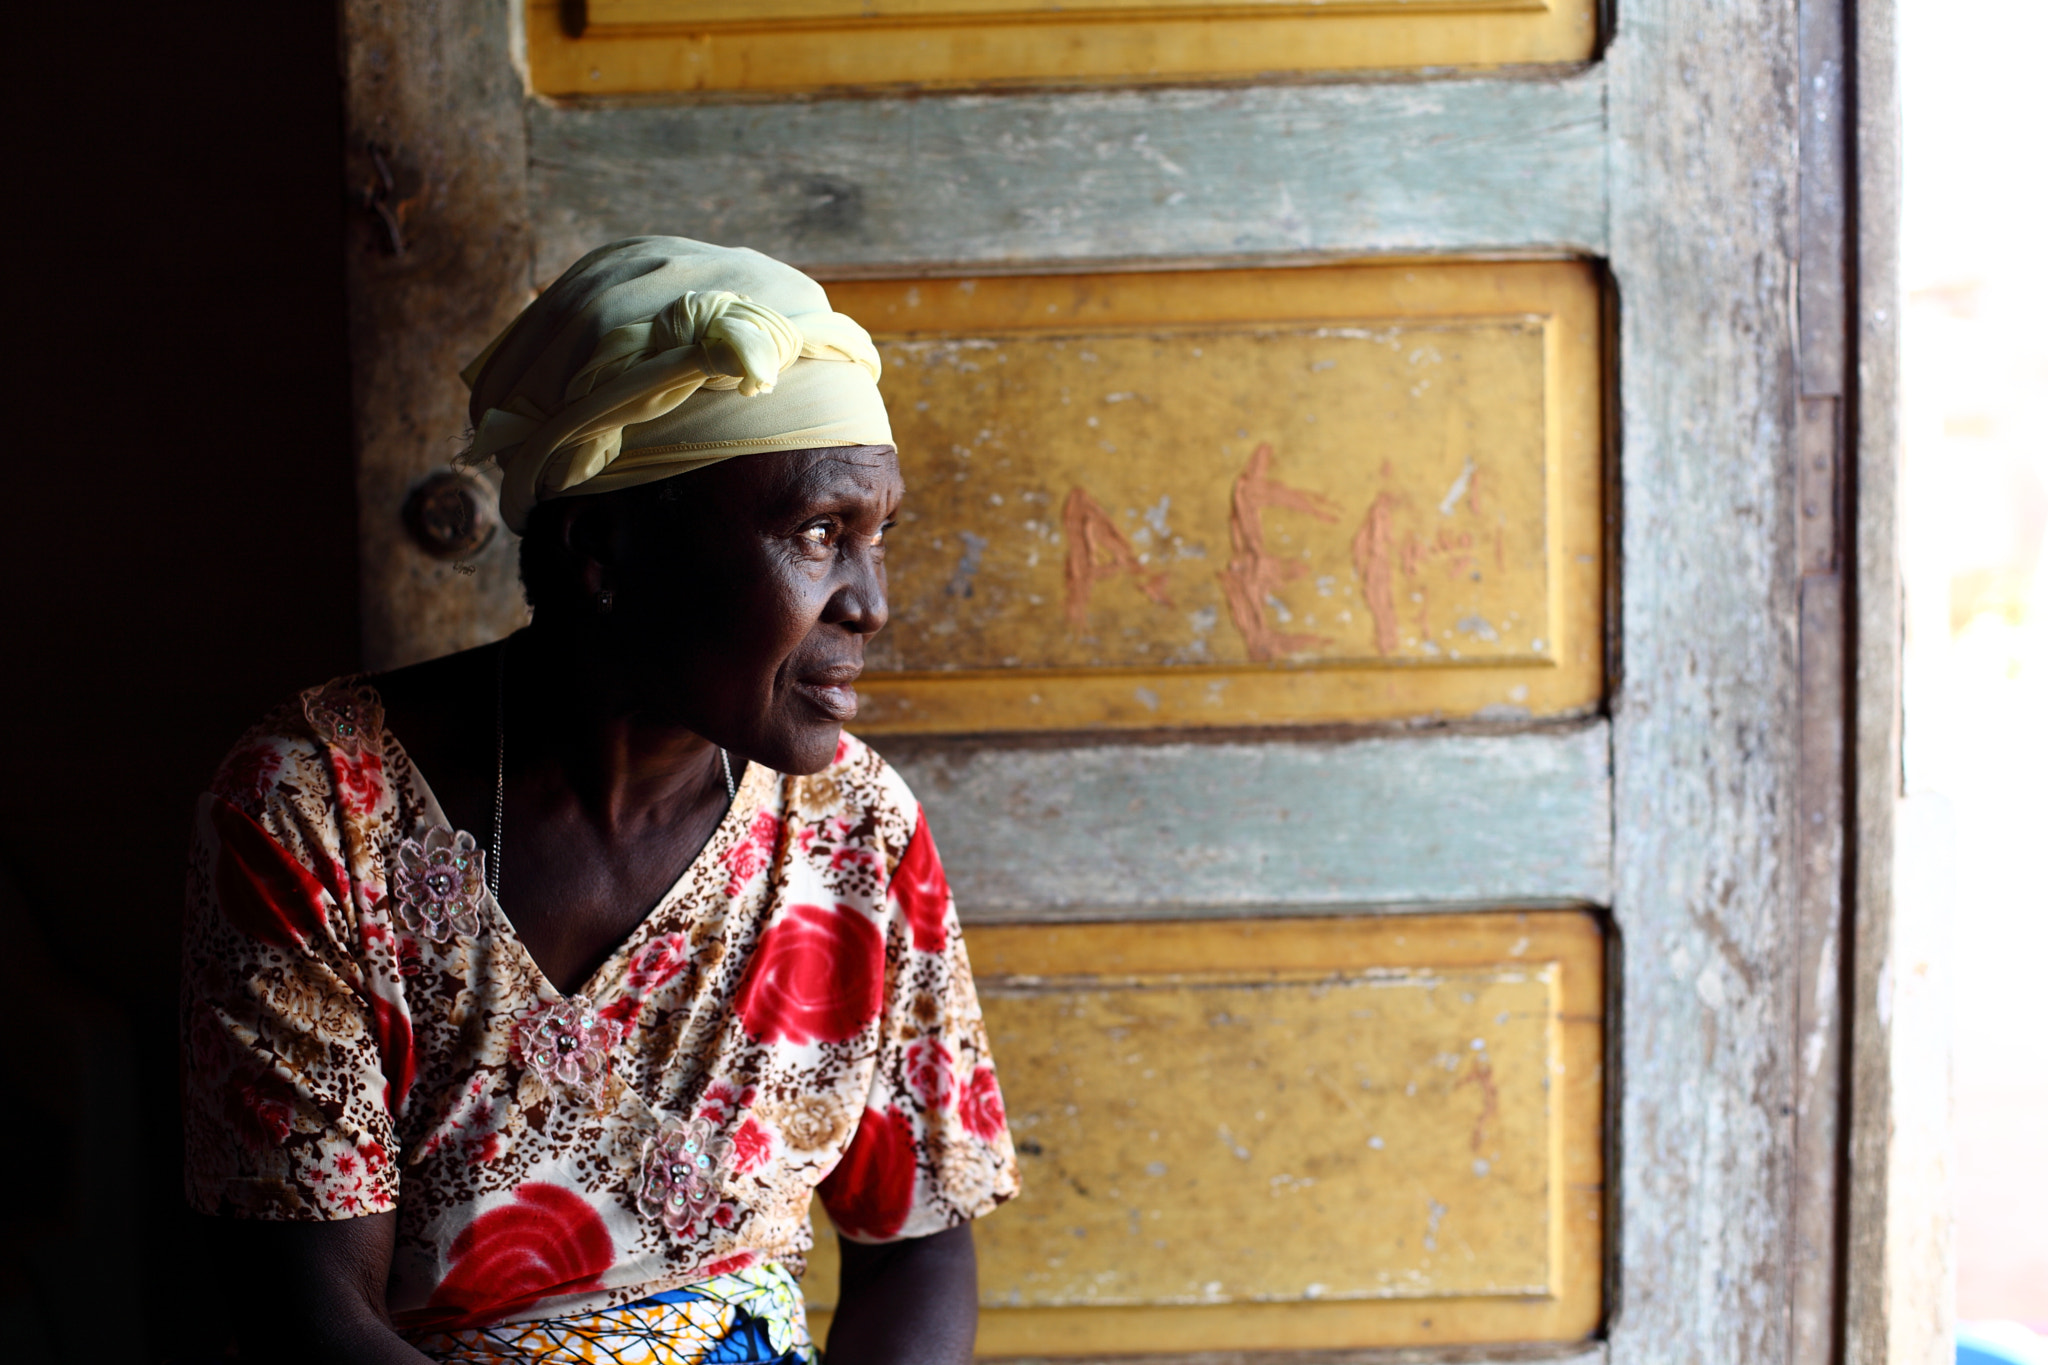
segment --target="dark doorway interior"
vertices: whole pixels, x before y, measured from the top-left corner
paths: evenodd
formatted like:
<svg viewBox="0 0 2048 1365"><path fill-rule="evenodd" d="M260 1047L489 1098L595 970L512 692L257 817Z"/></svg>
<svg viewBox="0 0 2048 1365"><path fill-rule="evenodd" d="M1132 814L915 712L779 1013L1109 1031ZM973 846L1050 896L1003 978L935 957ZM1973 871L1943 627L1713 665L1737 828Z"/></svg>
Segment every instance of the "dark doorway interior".
<svg viewBox="0 0 2048 1365"><path fill-rule="evenodd" d="M9 1197L0 1203L0 1284L15 1362L204 1358L224 1348L214 1284L181 1201L174 1006L185 839L193 798L238 730L294 689L355 667L358 629L342 249L341 116L334 7L232 0L223 7L29 5L11 14L6 44L7 437L0 461L0 582L0 1021Z"/></svg>

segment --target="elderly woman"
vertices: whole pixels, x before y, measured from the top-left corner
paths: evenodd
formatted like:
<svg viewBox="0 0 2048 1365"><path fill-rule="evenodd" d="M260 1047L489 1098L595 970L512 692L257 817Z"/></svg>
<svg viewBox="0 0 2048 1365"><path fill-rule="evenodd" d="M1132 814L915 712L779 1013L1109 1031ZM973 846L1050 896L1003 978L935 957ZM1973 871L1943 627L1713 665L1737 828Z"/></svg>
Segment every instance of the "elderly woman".
<svg viewBox="0 0 2048 1365"><path fill-rule="evenodd" d="M837 1228L844 1261L827 1355L839 1361L963 1361L973 1346L976 1275L969 1222L1016 1192L1014 1160L958 923L921 809L890 766L848 734L865 644L887 621L883 544L903 492L871 342L810 279L757 253L653 236L593 251L540 296L469 369L477 455L496 459L533 617L507 641L391 673L313 688L266 717L231 753L199 809L185 937L188 1197L219 1224L247 1358L296 1362L812 1361L799 1289L814 1190Z"/></svg>

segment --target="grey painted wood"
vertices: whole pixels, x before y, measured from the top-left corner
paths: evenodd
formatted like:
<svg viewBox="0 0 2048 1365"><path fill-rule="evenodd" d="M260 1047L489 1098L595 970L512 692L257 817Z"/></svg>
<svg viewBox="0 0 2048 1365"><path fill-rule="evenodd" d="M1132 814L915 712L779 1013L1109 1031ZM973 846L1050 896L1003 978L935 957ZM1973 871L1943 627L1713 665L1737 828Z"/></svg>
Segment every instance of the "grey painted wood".
<svg viewBox="0 0 2048 1365"><path fill-rule="evenodd" d="M1602 253L1605 243L1604 77L1598 71L1557 77L1347 85L616 107L529 105L537 277L545 282L593 246L624 235L663 231L749 246L817 267L1367 252L1436 252L1534 248Z"/></svg>
<svg viewBox="0 0 2048 1365"><path fill-rule="evenodd" d="M1801 114L1799 279L1800 361L1804 394L1841 396L1847 383L1849 281L1848 277L1849 143L1851 124L1847 85L1847 29L1844 0L1799 0L1800 78L1797 91Z"/></svg>
<svg viewBox="0 0 2048 1365"><path fill-rule="evenodd" d="M1310 742L1106 743L1001 748L976 742L878 742L923 801L965 919L1073 918L1100 913L1181 915L1251 907L1277 913L1316 907L1521 902L1607 902L1611 829L1607 725L1593 722L1510 735L1445 735Z"/></svg>
<svg viewBox="0 0 2048 1365"><path fill-rule="evenodd" d="M1796 7L1711 5L1682 0L1621 0L1608 55L1613 127L1611 259L1620 299L1622 677L1615 698L1615 915L1622 944L1619 1281L1610 1338L1616 1362L1746 1362L1785 1360L1796 990L1789 934L1798 895L1792 824L1797 776L1796 335L1792 250L1798 238Z"/></svg>

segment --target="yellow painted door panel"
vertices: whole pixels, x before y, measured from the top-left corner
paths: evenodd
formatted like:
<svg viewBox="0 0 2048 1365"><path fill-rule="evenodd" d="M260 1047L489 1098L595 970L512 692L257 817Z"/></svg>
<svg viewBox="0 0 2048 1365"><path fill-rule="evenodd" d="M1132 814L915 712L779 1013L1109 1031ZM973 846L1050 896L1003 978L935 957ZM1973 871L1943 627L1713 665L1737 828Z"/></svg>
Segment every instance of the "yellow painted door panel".
<svg viewBox="0 0 2048 1365"><path fill-rule="evenodd" d="M1577 911L1416 916L977 927L969 936L1025 1180L1025 1194L979 1224L983 1356L1331 1348L1582 1337L1598 1323L1602 1231L1603 937L1594 917ZM808 1283L822 1330L837 1269L824 1227Z"/></svg>
<svg viewBox="0 0 2048 1365"><path fill-rule="evenodd" d="M1012 85L1139 82L1305 72L1586 61L1593 55L1597 16L1592 0L1343 0L1325 4L1292 0L949 0L773 0L766 5L717 0L527 0L528 56L535 90L553 96L684 92L821 90L882 87L985 88ZM565 8L581 14L565 25Z"/></svg>
<svg viewBox="0 0 2048 1365"><path fill-rule="evenodd" d="M1490 262L837 283L834 303L875 331L910 497L891 554L892 627L871 648L861 691L864 730L942 732L1358 721L1427 716L1566 715L1596 706L1603 682L1598 292L1591 269L1575 262Z"/></svg>

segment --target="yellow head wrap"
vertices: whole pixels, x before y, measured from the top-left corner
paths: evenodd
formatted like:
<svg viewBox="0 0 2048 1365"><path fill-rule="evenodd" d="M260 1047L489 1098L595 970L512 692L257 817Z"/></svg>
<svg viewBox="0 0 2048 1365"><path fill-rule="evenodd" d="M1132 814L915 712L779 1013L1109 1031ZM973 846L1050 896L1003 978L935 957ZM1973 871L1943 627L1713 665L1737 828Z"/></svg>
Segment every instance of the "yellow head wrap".
<svg viewBox="0 0 2048 1365"><path fill-rule="evenodd" d="M659 480L745 453L895 443L877 385L881 360L865 330L831 308L822 287L802 273L757 252L653 235L614 242L585 255L534 301L462 374L471 389L472 459L494 459L504 472L500 509L508 527L522 533L532 506L551 497L600 493Z"/></svg>

